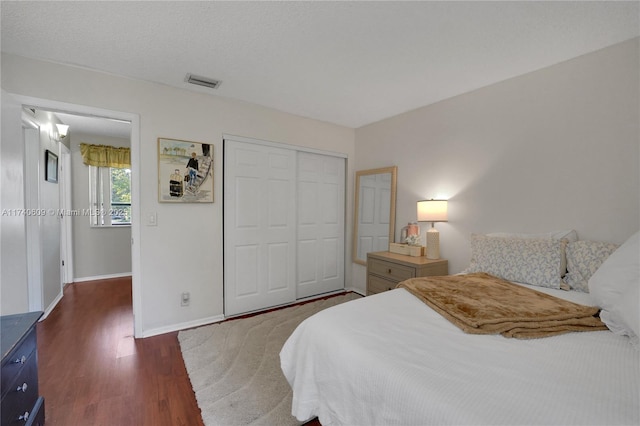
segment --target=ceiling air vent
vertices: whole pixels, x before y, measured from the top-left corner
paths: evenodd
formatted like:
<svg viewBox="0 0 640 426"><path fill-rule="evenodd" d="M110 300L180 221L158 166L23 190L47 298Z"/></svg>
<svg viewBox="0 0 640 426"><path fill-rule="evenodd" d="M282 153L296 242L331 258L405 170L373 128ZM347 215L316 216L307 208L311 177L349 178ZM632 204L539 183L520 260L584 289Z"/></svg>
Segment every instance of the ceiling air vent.
<svg viewBox="0 0 640 426"><path fill-rule="evenodd" d="M185 80L188 83L202 86L214 89L218 88L222 82L221 81L205 77L203 77L191 74L187 74Z"/></svg>

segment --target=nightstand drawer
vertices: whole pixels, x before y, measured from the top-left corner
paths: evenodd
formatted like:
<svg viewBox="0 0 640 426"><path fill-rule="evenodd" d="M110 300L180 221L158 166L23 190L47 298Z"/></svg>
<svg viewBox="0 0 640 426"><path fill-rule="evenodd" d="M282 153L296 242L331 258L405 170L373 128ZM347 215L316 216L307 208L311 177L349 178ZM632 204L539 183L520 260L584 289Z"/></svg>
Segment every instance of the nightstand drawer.
<svg viewBox="0 0 640 426"><path fill-rule="evenodd" d="M415 268L405 266L394 263L373 259L369 261L368 268L369 273L378 275L398 282L415 276Z"/></svg>
<svg viewBox="0 0 640 426"><path fill-rule="evenodd" d="M448 275L448 261L444 259L428 259L422 256L418 257L409 256L390 252L376 252L374 253L367 253L367 295L371 295L392 289L400 282L410 278L440 275Z"/></svg>
<svg viewBox="0 0 640 426"><path fill-rule="evenodd" d="M370 295L375 294L394 289L399 282L384 279L376 276L371 275L368 277L367 290L367 296Z"/></svg>

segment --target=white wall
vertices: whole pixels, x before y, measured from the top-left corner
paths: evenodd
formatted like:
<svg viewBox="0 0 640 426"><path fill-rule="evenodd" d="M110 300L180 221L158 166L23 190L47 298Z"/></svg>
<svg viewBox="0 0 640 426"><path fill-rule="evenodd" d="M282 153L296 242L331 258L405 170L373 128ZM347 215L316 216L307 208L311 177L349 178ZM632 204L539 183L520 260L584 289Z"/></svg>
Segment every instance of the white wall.
<svg viewBox="0 0 640 426"><path fill-rule="evenodd" d="M44 181L45 149L60 156L59 142L50 139L49 128L59 121L51 113L40 111L33 115L28 115L26 119L40 127L37 151L37 161L25 167L22 127L22 106L9 94L2 90L2 178L1 183L2 197L2 227L0 234L2 244L1 265L1 315L27 312L30 306L30 296L37 305L39 310L47 311L53 308L61 296L62 289L60 275L60 226L58 216L47 212L58 210L60 197L59 184ZM42 273L41 277L36 277L38 284L38 295L30 295L27 284L26 236L25 173L31 174L38 187L36 191L40 211L46 211L47 215L37 213L37 234L40 255L39 260Z"/></svg>
<svg viewBox="0 0 640 426"><path fill-rule="evenodd" d="M440 234L441 256L450 261L450 273L458 272L468 265L470 254L470 234L498 231L537 232L576 228L581 239L622 242L639 228L640 209L639 138L639 43L636 39L553 66L366 126L356 130L356 170L398 165L397 236L401 227L416 219L416 200L443 197L449 198L449 222L436 224ZM365 287L364 267L353 264L353 285ZM429 224L422 223L423 238Z"/></svg>
<svg viewBox="0 0 640 426"><path fill-rule="evenodd" d="M28 299L26 259L25 217L21 215L13 215L9 213L15 209L24 209L24 179L23 162L24 150L22 144L13 141L22 141L21 106L8 94L2 89L2 101L0 159L0 211L7 213L0 216L0 314L5 315L28 311Z"/></svg>
<svg viewBox="0 0 640 426"><path fill-rule="evenodd" d="M73 233L74 279L76 281L114 276L131 274L132 270L131 241L131 227L127 226L109 227L91 227L88 216L79 215L71 217ZM80 143L126 147L130 147L130 140L75 132L71 130L69 134L71 146L72 180L72 202L73 210L80 212L90 208L89 195L89 167L84 164L80 150Z"/></svg>
<svg viewBox="0 0 640 426"><path fill-rule="evenodd" d="M133 172L133 179L139 179L141 188L140 207L142 218L153 211L157 213L157 226L142 226L140 246L141 254L141 308L137 315L142 325L142 335L148 335L194 324L221 316L223 312L222 247L222 147L221 136L225 133L343 153L348 156L348 200L352 197L352 161L354 154L354 130L292 115L246 103L106 74L3 54L1 59L3 90L23 96L138 114L140 118L140 170ZM171 204L157 202L157 137L175 138L213 144L215 161L214 180L215 200L214 204ZM194 235L198 236L200 249L195 256L186 253ZM184 290L191 292L191 306L180 307L180 295ZM347 270L347 283L350 283L350 270ZM350 208L346 217L352 217ZM350 242L346 251L350 254Z"/></svg>
<svg viewBox="0 0 640 426"><path fill-rule="evenodd" d="M42 309L47 314L62 297L61 266L60 246L61 222L57 213L60 209L60 192L61 188L60 181L56 183L45 181L45 151L48 150L58 156L58 176L60 165L60 153L59 142L50 138L50 133L55 124L61 122L50 112L37 110L33 119L40 126L40 153L38 157L37 171L35 164L26 164L27 173L35 173L35 180L39 182L38 186L39 198L39 208L47 210L47 214L40 216L38 224L40 237L42 280Z"/></svg>

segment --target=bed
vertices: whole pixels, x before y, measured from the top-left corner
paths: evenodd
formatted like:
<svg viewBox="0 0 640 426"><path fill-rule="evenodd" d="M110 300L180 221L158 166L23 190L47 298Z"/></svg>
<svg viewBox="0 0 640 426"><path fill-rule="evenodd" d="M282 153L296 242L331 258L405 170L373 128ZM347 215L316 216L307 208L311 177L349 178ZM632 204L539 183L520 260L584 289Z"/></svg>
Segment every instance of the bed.
<svg viewBox="0 0 640 426"><path fill-rule="evenodd" d="M593 257L594 248L563 240L558 251L554 248L551 257L560 255L560 280L552 279L553 285L523 284L519 285L584 305L602 307L603 320L611 330L567 333L550 337L527 339L506 338L499 334L483 335L465 333L403 287L339 305L318 313L301 323L287 341L280 354L282 370L293 390L292 414L301 422L317 416L322 425L589 425L640 424L640 352L638 348L638 257L640 237L636 234L620 247L609 245L600 259L584 261L577 253ZM491 260L481 258L488 251L503 257L520 256L519 262L529 262L533 255L526 251L542 239L483 236L478 242L472 239L472 268L491 269ZM515 239L521 252L506 254L504 244ZM530 273L539 277L544 266L535 261ZM485 244L487 239L499 246L497 252Z"/></svg>

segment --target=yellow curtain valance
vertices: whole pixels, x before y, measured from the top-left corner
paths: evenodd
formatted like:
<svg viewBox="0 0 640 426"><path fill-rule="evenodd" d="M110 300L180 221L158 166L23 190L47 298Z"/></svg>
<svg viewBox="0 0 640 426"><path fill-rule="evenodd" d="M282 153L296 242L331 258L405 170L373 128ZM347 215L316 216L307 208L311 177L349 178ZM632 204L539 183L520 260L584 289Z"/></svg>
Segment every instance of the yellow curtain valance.
<svg viewBox="0 0 640 426"><path fill-rule="evenodd" d="M102 167L127 168L131 168L130 153L130 148L126 147L116 147L105 145L95 145L80 143L80 149L84 164L93 166Z"/></svg>

